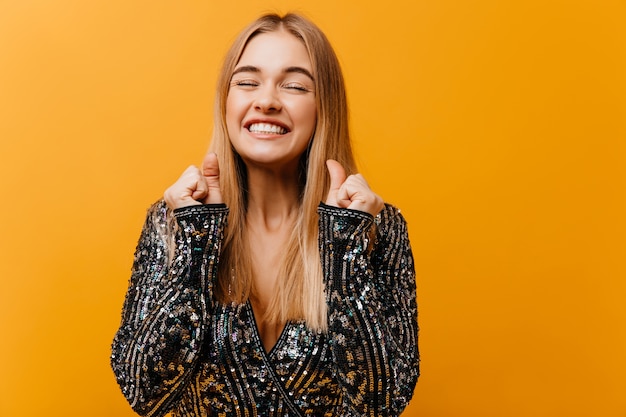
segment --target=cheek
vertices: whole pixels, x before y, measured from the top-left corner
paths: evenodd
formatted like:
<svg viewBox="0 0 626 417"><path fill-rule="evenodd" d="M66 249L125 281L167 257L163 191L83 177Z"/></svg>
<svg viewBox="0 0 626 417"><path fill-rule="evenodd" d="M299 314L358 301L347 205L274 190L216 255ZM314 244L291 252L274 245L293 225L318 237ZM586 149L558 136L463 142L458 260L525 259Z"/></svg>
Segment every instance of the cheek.
<svg viewBox="0 0 626 417"><path fill-rule="evenodd" d="M228 120L231 115L234 114L234 101L230 94L227 96L226 103L225 107L226 109L225 111L226 115L226 119Z"/></svg>
<svg viewBox="0 0 626 417"><path fill-rule="evenodd" d="M309 122L311 131L311 135L312 135L316 127L317 123L317 111L315 108L307 114L307 118Z"/></svg>
<svg viewBox="0 0 626 417"><path fill-rule="evenodd" d="M298 121L302 126L306 126L312 130L315 128L317 120L317 110L315 102L310 102L303 105L301 102L298 108Z"/></svg>
<svg viewBox="0 0 626 417"><path fill-rule="evenodd" d="M230 134L232 129L236 129L239 124L238 119L238 113L239 113L237 108L236 101L229 95L227 98L226 103L225 116L226 122L226 126Z"/></svg>

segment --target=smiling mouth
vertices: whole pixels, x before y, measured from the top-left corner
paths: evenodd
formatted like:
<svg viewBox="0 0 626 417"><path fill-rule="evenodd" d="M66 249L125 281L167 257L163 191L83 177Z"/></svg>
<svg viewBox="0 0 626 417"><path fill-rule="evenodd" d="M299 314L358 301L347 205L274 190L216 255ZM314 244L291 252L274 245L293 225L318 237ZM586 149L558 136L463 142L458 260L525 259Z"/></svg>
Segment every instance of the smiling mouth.
<svg viewBox="0 0 626 417"><path fill-rule="evenodd" d="M262 134L284 134L289 133L287 129L283 127L267 123L253 123L247 128L251 133Z"/></svg>

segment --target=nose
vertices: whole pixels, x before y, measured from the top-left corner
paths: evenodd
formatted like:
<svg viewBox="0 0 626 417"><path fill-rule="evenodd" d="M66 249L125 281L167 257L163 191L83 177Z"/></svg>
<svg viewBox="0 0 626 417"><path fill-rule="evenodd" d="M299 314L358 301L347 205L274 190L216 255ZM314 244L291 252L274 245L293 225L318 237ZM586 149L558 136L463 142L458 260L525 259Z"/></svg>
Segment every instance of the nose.
<svg viewBox="0 0 626 417"><path fill-rule="evenodd" d="M255 99L254 104L255 109L262 112L274 112L282 110L282 104L275 88L269 86L265 86L267 87L258 90L258 94Z"/></svg>

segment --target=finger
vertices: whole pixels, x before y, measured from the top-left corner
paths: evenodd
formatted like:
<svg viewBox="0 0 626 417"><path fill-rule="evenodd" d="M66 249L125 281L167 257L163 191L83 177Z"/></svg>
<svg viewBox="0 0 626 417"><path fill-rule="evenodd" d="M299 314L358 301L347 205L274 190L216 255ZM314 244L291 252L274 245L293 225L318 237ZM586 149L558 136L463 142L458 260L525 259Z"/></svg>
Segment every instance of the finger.
<svg viewBox="0 0 626 417"><path fill-rule="evenodd" d="M220 186L220 177L219 164L217 156L213 151L205 156L202 166L202 173L207 189L207 195L204 201L205 204L216 204L223 203Z"/></svg>
<svg viewBox="0 0 626 417"><path fill-rule="evenodd" d="M335 160L329 159L326 163L330 178L330 184L328 196L325 204L342 207L347 207L345 199L347 195L345 191L340 191L346 179L346 173L344 168L340 163ZM348 198L347 204L349 204L349 200Z"/></svg>
<svg viewBox="0 0 626 417"><path fill-rule="evenodd" d="M354 175L349 175L346 179L341 186L337 191L336 197L338 202L342 203L339 207L345 207L354 208L355 204L358 204L361 195L361 191L363 187L361 183L358 178Z"/></svg>
<svg viewBox="0 0 626 417"><path fill-rule="evenodd" d="M195 166L190 166L183 174L181 177L182 186L183 184L186 188L181 196L188 195L194 200L199 201L206 197L208 191L204 178L200 174L200 170Z"/></svg>
<svg viewBox="0 0 626 417"><path fill-rule="evenodd" d="M183 173L177 181L164 192L164 197L168 205L172 208L177 208L190 205L201 204L195 200L204 197L206 193L206 184L198 169L194 166L189 166Z"/></svg>
<svg viewBox="0 0 626 417"><path fill-rule="evenodd" d="M202 170L203 176L208 177L215 177L219 178L219 165L216 153L210 151L204 158L202 166Z"/></svg>
<svg viewBox="0 0 626 417"><path fill-rule="evenodd" d="M370 213L375 216L385 206L382 198L372 191L363 176L359 174L355 174L348 177L339 193L341 196L345 189L345 193L350 202L347 208L358 210Z"/></svg>
<svg viewBox="0 0 626 417"><path fill-rule="evenodd" d="M345 181L346 179L346 174L345 170L341 164L335 160L329 159L326 163L329 172L330 178L330 190L338 190Z"/></svg>
<svg viewBox="0 0 626 417"><path fill-rule="evenodd" d="M197 176L194 184L190 185L191 197L195 200L201 202L208 196L208 188L205 180L202 176Z"/></svg>

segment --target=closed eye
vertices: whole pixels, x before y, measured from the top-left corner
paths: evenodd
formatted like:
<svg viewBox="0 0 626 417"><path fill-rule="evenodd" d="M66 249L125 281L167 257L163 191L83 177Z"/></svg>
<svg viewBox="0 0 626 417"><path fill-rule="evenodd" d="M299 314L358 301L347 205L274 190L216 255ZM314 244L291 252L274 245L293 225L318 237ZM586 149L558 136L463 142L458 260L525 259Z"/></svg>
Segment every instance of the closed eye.
<svg viewBox="0 0 626 417"><path fill-rule="evenodd" d="M288 83L283 86L284 88L301 92L308 92L311 90L305 86L299 83Z"/></svg>
<svg viewBox="0 0 626 417"><path fill-rule="evenodd" d="M231 86L248 87L255 87L259 85L259 83L253 80L247 79L243 79L239 80L234 80L231 82Z"/></svg>

